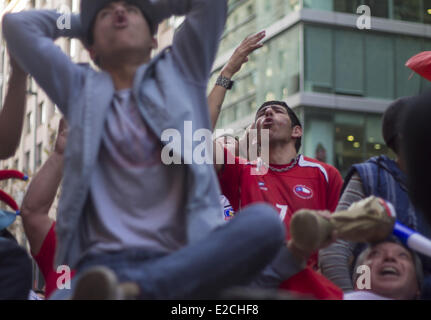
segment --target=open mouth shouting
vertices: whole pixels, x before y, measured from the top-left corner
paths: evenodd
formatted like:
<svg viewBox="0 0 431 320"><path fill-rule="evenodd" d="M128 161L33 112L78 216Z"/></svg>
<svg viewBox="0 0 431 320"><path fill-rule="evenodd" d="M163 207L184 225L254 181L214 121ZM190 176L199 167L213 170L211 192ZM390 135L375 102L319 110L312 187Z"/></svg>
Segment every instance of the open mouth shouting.
<svg viewBox="0 0 431 320"><path fill-rule="evenodd" d="M126 16L122 14L118 14L115 16L114 23L114 27L118 29L122 29L127 27L128 25L128 20Z"/></svg>
<svg viewBox="0 0 431 320"><path fill-rule="evenodd" d="M378 273L378 275L384 278L395 278L400 277L401 274L400 271L395 265L391 264L392 265L383 265L380 269Z"/></svg>

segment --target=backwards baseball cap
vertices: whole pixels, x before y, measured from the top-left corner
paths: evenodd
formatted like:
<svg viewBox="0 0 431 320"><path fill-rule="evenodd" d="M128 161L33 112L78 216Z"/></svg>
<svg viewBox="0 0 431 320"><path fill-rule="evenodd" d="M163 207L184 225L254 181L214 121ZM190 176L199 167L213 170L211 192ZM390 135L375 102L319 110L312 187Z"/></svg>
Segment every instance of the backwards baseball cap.
<svg viewBox="0 0 431 320"><path fill-rule="evenodd" d="M292 127L297 126L303 127L299 119L293 110L283 101L268 101L264 103L258 108L258 109L256 113L255 120L256 122L258 113L264 108L270 105L274 105L281 106L285 108L290 118L292 125ZM296 139L295 148L298 153L302 143L302 137Z"/></svg>
<svg viewBox="0 0 431 320"><path fill-rule="evenodd" d="M85 39L86 45L92 44L93 40L92 29L98 12L106 6L111 2L119 1L121 0L81 0L80 11L80 16L82 29L85 35ZM154 35L157 31L158 24L151 18L150 11L149 6L150 8L149 0L124 0L129 3L137 6L141 10L143 15L147 21L149 25L151 33Z"/></svg>

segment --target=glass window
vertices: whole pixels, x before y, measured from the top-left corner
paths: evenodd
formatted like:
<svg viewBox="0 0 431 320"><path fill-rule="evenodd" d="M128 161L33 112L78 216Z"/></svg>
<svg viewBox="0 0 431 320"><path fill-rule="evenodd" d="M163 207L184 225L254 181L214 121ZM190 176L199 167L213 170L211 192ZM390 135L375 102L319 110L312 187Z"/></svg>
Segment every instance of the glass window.
<svg viewBox="0 0 431 320"><path fill-rule="evenodd" d="M42 163L42 143L40 143L37 145L36 152L36 166L39 167Z"/></svg>
<svg viewBox="0 0 431 320"><path fill-rule="evenodd" d="M38 106L38 112L37 119L38 117L37 124L38 126L44 124L46 120L46 116L45 112L46 108L44 106L44 102L42 101Z"/></svg>
<svg viewBox="0 0 431 320"><path fill-rule="evenodd" d="M366 50L365 52L366 78L365 84L366 88L366 95L370 97L393 99L394 97L394 42L393 37L386 35L384 36L370 35L365 36Z"/></svg>
<svg viewBox="0 0 431 320"><path fill-rule="evenodd" d="M298 25L271 39L266 45L266 50L259 55L259 77L263 93L259 95L260 100L265 98L266 93L272 92L277 99L281 99L285 96L289 96L294 94L299 91L299 81L300 65L299 60L300 50L300 26Z"/></svg>
<svg viewBox="0 0 431 320"><path fill-rule="evenodd" d="M423 6L422 11L423 9L422 16L423 14L424 23L431 24L431 0L423 0Z"/></svg>
<svg viewBox="0 0 431 320"><path fill-rule="evenodd" d="M303 139L303 146L304 154L323 162L333 165L335 165L334 160L334 129L333 114L325 110L313 110L308 111L305 126L305 133Z"/></svg>
<svg viewBox="0 0 431 320"><path fill-rule="evenodd" d="M275 39L278 52L279 62L278 75L280 91L280 96L283 95L283 89L287 87L287 95L289 96L294 94L299 91L299 84L300 62L299 64L300 56L300 27L297 26Z"/></svg>
<svg viewBox="0 0 431 320"><path fill-rule="evenodd" d="M397 20L401 20L415 22L421 22L423 17L422 12L421 4L421 0L393 0L394 7L393 18Z"/></svg>
<svg viewBox="0 0 431 320"><path fill-rule="evenodd" d="M392 158L394 155L386 145L382 136L382 132L381 128L382 124L382 115L370 115L367 117L366 128L366 148L367 158L378 156L382 154L386 154L387 156L389 153Z"/></svg>
<svg viewBox="0 0 431 320"><path fill-rule="evenodd" d="M381 134L382 114L364 114L353 112L347 112L305 107L304 146L304 155L314 158L325 158L326 162L335 166L344 177L352 165L363 162L374 156L385 154L393 159L394 155L385 144Z"/></svg>
<svg viewBox="0 0 431 320"><path fill-rule="evenodd" d="M26 117L26 123L27 131L26 129L27 134L30 134L32 130L32 112L29 112Z"/></svg>
<svg viewBox="0 0 431 320"><path fill-rule="evenodd" d="M225 124L223 125L229 124L235 121L236 120L235 107L231 106L225 110Z"/></svg>
<svg viewBox="0 0 431 320"><path fill-rule="evenodd" d="M376 17L380 17L387 18L389 15L389 5L388 0L334 0L334 11L353 14L357 14L357 8L362 5L366 5L370 7L372 16Z"/></svg>
<svg viewBox="0 0 431 320"><path fill-rule="evenodd" d="M249 115L251 114L249 107L249 105L246 100L241 102L235 106L236 110L236 120L241 120L245 118Z"/></svg>
<svg viewBox="0 0 431 320"><path fill-rule="evenodd" d="M304 0L304 7L307 8L317 9L324 10L332 11L333 9L333 0Z"/></svg>
<svg viewBox="0 0 431 320"><path fill-rule="evenodd" d="M356 14L357 9L360 4L360 1L354 0L334 0L334 11L346 13Z"/></svg>
<svg viewBox="0 0 431 320"><path fill-rule="evenodd" d="M311 26L305 26L305 90L308 91L322 92L329 93L333 91L333 33L331 29Z"/></svg>
<svg viewBox="0 0 431 320"><path fill-rule="evenodd" d="M256 99L254 98L248 102L248 106L250 111L250 113L254 115L256 113L257 109Z"/></svg>
<svg viewBox="0 0 431 320"><path fill-rule="evenodd" d="M30 167L30 151L29 151L25 153L25 158L24 171L25 173L29 173Z"/></svg>
<svg viewBox="0 0 431 320"><path fill-rule="evenodd" d="M258 23L259 29L265 28L270 25L276 21L281 19L290 13L296 11L300 9L300 0L257 0Z"/></svg>
<svg viewBox="0 0 431 320"><path fill-rule="evenodd" d="M412 76L412 71L404 65L408 59L422 51L422 47L421 40L415 38L403 36L397 36L395 40L395 52L396 58L395 62L396 92L396 97L400 97L414 95L420 93L420 84L421 80L419 76L416 75Z"/></svg>
<svg viewBox="0 0 431 320"><path fill-rule="evenodd" d="M388 0L366 0L362 2L362 3L369 6L370 7L372 16L375 17L388 18L389 16L389 5ZM359 3L358 6L360 5Z"/></svg>
<svg viewBox="0 0 431 320"><path fill-rule="evenodd" d="M304 0L304 7L307 8L322 10L339 12L351 14L357 14L357 8L361 5L366 5L370 7L372 16L375 17L387 18L420 23L422 22L431 23L431 17L426 11L431 8L431 0Z"/></svg>
<svg viewBox="0 0 431 320"><path fill-rule="evenodd" d="M229 50L234 48L239 45L244 38L251 34L257 32L256 15L254 1L250 0L240 1L230 6L229 12L226 23L225 31L221 41L219 50L219 54L223 54ZM252 14L249 13L252 11Z"/></svg>
<svg viewBox="0 0 431 320"><path fill-rule="evenodd" d="M365 116L358 114L342 113L340 112L335 115L334 123L335 127L335 154L336 152L335 165L345 177L348 170L353 164L362 162L365 158L364 149L364 138Z"/></svg>
<svg viewBox="0 0 431 320"><path fill-rule="evenodd" d="M336 40L335 45L335 68L336 90L337 93L354 95L363 95L364 91L364 43L362 34L357 32L338 30L335 33Z"/></svg>

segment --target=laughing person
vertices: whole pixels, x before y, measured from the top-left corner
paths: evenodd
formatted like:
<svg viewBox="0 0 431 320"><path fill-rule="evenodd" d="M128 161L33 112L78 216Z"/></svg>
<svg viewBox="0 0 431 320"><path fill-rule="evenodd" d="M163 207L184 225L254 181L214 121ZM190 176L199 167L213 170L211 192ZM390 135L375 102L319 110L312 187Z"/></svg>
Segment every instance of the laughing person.
<svg viewBox="0 0 431 320"><path fill-rule="evenodd" d="M423 280L423 272L421 262L417 255L400 244L396 241L391 241L387 240L370 246L363 251L358 258L353 273L353 282L355 286L355 291L344 294L344 300L414 300L419 299ZM368 275L370 279L366 279ZM369 272L366 271L369 267Z"/></svg>

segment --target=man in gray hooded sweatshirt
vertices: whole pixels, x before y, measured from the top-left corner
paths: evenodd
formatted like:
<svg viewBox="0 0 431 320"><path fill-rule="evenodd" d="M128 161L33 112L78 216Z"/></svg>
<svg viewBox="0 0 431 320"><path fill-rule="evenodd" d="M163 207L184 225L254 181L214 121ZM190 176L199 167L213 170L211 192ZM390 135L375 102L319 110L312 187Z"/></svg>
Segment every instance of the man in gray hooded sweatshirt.
<svg viewBox="0 0 431 320"><path fill-rule="evenodd" d="M30 11L4 15L3 32L10 52L21 67L33 77L64 114L69 124L69 135L65 155L64 177L56 230L58 241L55 265L67 265L77 270L79 275L88 274L94 266L107 266L121 282L133 282L139 285L139 297L149 299L207 298L216 297L225 288L248 283L275 257L283 243L284 230L275 210L265 204L249 207L230 223L222 227L218 197L219 190L213 165L195 163L182 148L182 144L176 144L173 153L182 160L180 164L165 165L161 160L165 129L175 129L184 139L184 149L193 150L201 141L190 141L197 129L210 129L206 95L206 87L226 18L227 0L139 0L131 1L81 0L81 16L72 16L69 30L61 22L64 17L53 11ZM91 56L101 70L97 71L87 65L75 64L53 43L55 39L62 36L82 38ZM172 15L186 15L185 21L176 34L172 45L151 60L151 51L157 44L154 35L159 22ZM71 290L62 290L58 297L67 297ZM193 132L184 125L188 120L193 125ZM72 292L76 283L72 280Z"/></svg>

